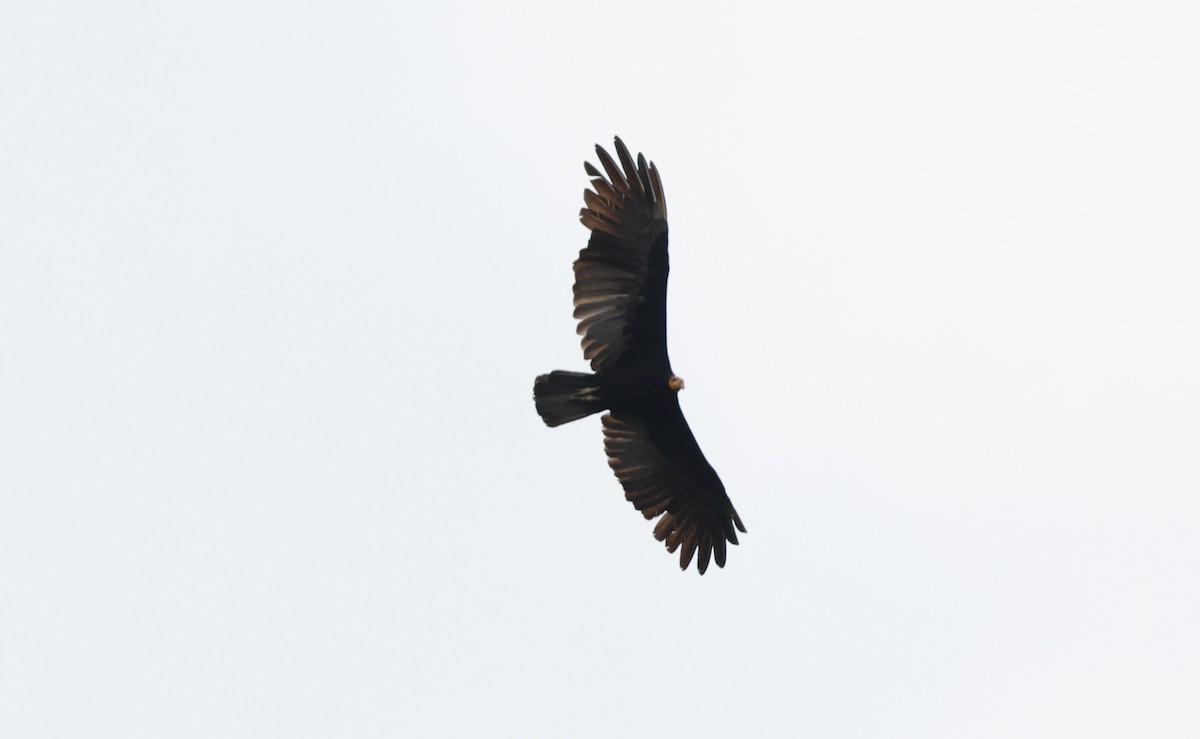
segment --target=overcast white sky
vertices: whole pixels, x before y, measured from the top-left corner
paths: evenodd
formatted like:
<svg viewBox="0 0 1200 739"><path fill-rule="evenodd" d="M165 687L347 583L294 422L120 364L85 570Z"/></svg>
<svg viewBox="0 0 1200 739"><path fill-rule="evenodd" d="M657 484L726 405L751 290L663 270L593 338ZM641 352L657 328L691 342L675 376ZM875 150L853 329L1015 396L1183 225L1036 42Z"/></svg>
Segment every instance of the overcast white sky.
<svg viewBox="0 0 1200 739"><path fill-rule="evenodd" d="M1200 330L1200 12L1192 2L826 3L818 4L239 2L15 3L0 11L0 728L5 737L937 737L1200 737ZM682 573L623 495L605 462L598 418L547 430L530 400L533 376L551 369L585 369L571 317L571 263L588 235L577 219L591 147L618 134L660 166L671 210L670 348L690 423L749 528L724 570Z"/></svg>

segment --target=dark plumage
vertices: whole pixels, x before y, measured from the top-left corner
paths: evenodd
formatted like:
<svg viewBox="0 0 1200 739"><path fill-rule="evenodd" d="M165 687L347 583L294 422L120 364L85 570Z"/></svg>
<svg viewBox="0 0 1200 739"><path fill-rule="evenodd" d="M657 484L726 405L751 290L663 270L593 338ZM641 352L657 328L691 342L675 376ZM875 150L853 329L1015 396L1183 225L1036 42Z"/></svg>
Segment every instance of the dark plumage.
<svg viewBox="0 0 1200 739"><path fill-rule="evenodd" d="M717 474L704 457L682 413L677 395L684 382L672 373L666 347L666 293L668 272L666 203L658 170L639 153L636 164L621 139L614 139L618 163L598 144L595 149L604 172L585 162L593 189L585 190L581 221L592 233L575 264L574 305L585 356L595 374L555 371L535 379L534 396L538 412L548 426L556 426L608 409L602 420L609 464L625 490L626 497L649 520L661 515L653 533L672 552L680 550L680 565L685 570L696 555L698 571L703 575L711 559L723 568L726 558L726 542L737 544L736 530L746 532Z"/></svg>

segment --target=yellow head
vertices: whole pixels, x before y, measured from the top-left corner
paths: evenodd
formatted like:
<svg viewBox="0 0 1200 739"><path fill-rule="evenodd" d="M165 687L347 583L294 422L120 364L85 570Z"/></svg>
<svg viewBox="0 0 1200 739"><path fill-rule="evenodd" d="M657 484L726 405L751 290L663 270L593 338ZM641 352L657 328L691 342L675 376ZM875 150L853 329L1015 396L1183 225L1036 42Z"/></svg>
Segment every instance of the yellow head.
<svg viewBox="0 0 1200 739"><path fill-rule="evenodd" d="M672 375L668 381L668 385L671 390L677 392L685 388L684 379L676 375Z"/></svg>

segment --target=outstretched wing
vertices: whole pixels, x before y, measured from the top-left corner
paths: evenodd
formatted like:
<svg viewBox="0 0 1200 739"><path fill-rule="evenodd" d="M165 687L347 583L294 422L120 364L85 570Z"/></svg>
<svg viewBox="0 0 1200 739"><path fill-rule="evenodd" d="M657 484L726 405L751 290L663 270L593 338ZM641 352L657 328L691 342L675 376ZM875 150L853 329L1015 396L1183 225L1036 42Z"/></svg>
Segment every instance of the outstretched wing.
<svg viewBox="0 0 1200 739"><path fill-rule="evenodd" d="M645 418L625 412L612 412L602 417L609 464L620 481L628 499L648 520L662 514L653 534L673 553L679 547L681 568L686 569L698 551L698 572L705 573L711 557L722 568L726 560L726 542L737 544L736 530L746 531L718 476L704 457L679 407L677 398L672 395L670 405Z"/></svg>
<svg viewBox="0 0 1200 739"><path fill-rule="evenodd" d="M620 165L598 144L595 150L605 173L585 162L592 188L584 191L585 208L580 211L581 222L593 232L575 264L574 311L584 353L594 371L626 362L666 359L666 284L668 275L666 202L657 169L639 153L636 165L620 137L614 139Z"/></svg>

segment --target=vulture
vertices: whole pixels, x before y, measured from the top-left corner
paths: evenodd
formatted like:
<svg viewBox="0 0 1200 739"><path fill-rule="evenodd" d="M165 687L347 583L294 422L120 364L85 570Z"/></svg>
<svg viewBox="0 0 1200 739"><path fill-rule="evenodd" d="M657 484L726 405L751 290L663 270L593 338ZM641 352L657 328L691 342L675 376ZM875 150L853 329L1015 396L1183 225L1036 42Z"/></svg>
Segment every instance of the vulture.
<svg viewBox="0 0 1200 739"><path fill-rule="evenodd" d="M619 137L614 139L616 160L599 144L594 148L602 170L585 161L591 187L585 190L580 220L592 232L574 265L574 313L585 359L590 362L592 373L557 370L535 378L534 397L537 413L550 428L607 410L601 420L608 463L624 489L625 496L648 521L660 517L652 533L672 553L679 550L681 569L686 570L695 557L699 574L704 574L711 560L724 567L728 544L738 544L736 531L746 531L717 474L705 458L681 410L678 394L685 384L671 369L666 342L666 299L668 272L667 208L659 172L640 152L635 161Z"/></svg>

